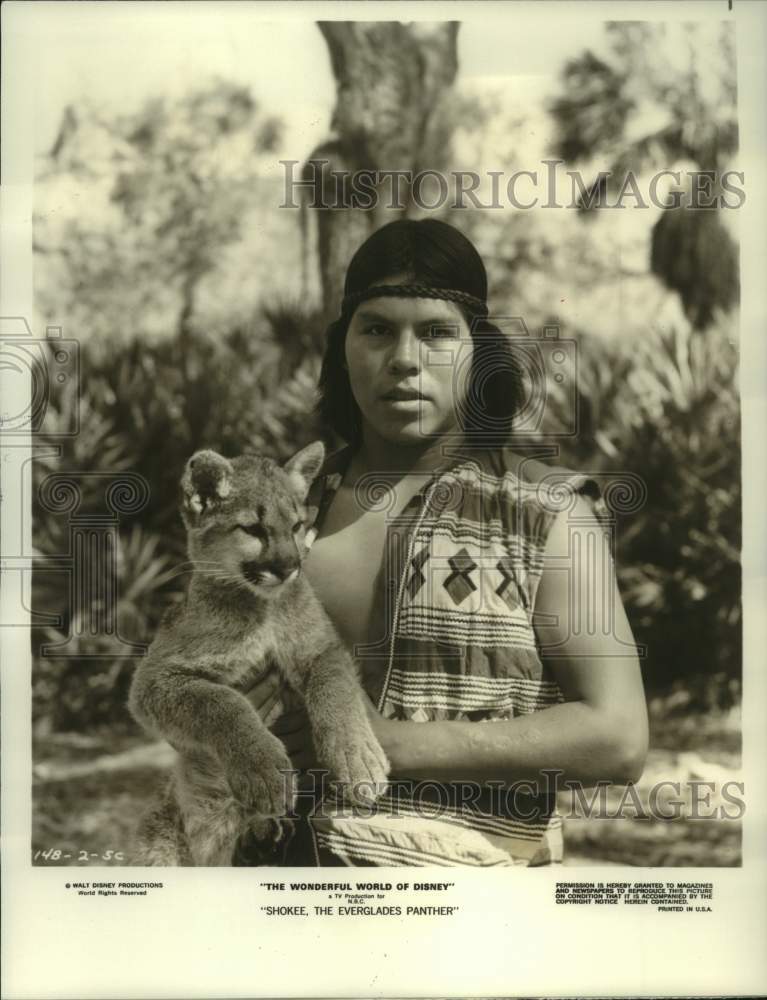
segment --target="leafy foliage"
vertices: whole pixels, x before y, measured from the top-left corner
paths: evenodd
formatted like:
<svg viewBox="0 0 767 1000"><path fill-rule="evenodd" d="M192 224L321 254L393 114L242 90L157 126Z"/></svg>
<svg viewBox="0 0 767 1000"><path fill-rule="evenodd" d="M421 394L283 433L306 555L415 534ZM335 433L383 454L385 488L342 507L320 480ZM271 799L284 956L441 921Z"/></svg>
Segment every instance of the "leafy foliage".
<svg viewBox="0 0 767 1000"><path fill-rule="evenodd" d="M37 730L81 729L86 724L127 720L124 704L134 658L115 654L113 640L82 628L104 593L95 582L84 607L72 595L70 575L53 558L70 552L71 515L44 501L47 477L62 471L77 482L80 498L77 513L105 514L104 483L123 480L127 469L147 485L147 501L136 513L122 516L115 560L116 617L120 638L133 643L149 643L164 611L181 596L188 574L183 526L177 511L178 482L188 456L199 447L211 446L230 456L251 450L284 460L298 448L321 435L314 414L320 359L319 344L323 328L319 314L275 303L247 329L238 327L217 341L195 331L188 340L186 378L179 369L176 342L145 343L137 339L109 348L98 340L83 344L81 364L88 377L78 397L69 388L53 394L46 412L39 459L35 463L34 535L38 561L34 579L33 608L50 620L37 623L33 636L36 659L34 687ZM71 408L79 404L82 433L61 443L56 434L71 418ZM72 632L67 659L41 654L42 644L59 644ZM101 579L94 566L90 572L81 557L78 569L81 588ZM286 335L300 327L303 335L285 343ZM185 420L186 412L195 414L192 425Z"/></svg>
<svg viewBox="0 0 767 1000"><path fill-rule="evenodd" d="M625 72L620 72L587 50L579 57L568 62L562 74L563 95L553 102L551 111L559 130L557 153L563 158L574 162L592 155L602 145L610 145L621 138L629 115L635 106L634 100L626 94L627 77Z"/></svg>
<svg viewBox="0 0 767 1000"><path fill-rule="evenodd" d="M588 50L567 63L562 74L560 94L552 101L550 109L558 128L556 153L571 162L590 162L605 156L615 174L621 176L628 170L662 169L679 159L692 160L702 169L719 169L737 149L737 95L733 25L727 22L687 23L618 21L606 24L606 44L600 56Z"/></svg>
<svg viewBox="0 0 767 1000"><path fill-rule="evenodd" d="M103 597L93 585L75 602L67 573L54 560L70 552L71 518L45 501L46 477L63 471L78 477L80 511L92 516L104 511L104 477L117 480L129 469L147 488L146 502L121 518L114 556L119 636L131 643L149 643L164 610L181 597L187 574L183 527L177 512L177 482L187 457L205 445L231 455L254 450L282 459L322 433L313 412L324 332L324 320L314 307L262 293L253 315L225 301L215 326L202 321L201 292L218 286L227 252L236 253L252 189L255 156L272 146L278 125L243 90L224 83L190 94L179 103L153 101L135 114L108 120L90 108L66 115L50 164L50 182L65 194L101 198L99 212L71 212L58 224L54 212L41 214L37 229L46 308L81 329L81 387L53 386L35 471L34 540L39 559L34 577L35 722L38 733L128 722L123 703L134 660L82 624ZM740 671L740 604L739 422L735 352L725 310L734 297L718 293L714 302L698 299L701 331L657 332L649 304L634 321L647 337L605 341L579 331L579 397L581 433L561 459L577 468L636 472L647 485L647 503L618 530L620 581L637 638L649 648L645 678L659 690L684 682L703 706L735 699ZM646 26L615 28L613 59L588 59L570 71L574 104L561 120L579 117L593 156L610 149L631 164L647 162L660 134L683 153L696 138L678 131L688 89L672 95L673 68L642 84L639 61L653 57ZM480 244L495 286L512 301L528 285L549 310L553 288L565 272L587 287L601 275L601 262L612 250L587 241L573 212L564 236L541 231L532 214L513 213L511 225L492 214ZM644 87L669 86L671 119L636 142L627 135ZM674 239L658 258L657 268L683 297L708 282L714 266L708 257L693 268L689 253L676 261L680 280L664 261L674 258ZM731 148L727 103L715 109L709 100L703 113L707 150ZM67 659L41 655L41 645L59 642L74 634ZM558 400L553 386L545 431L556 427ZM455 220L465 230L485 224L486 212ZM61 437L79 407L81 433L73 439ZM697 241L710 252L714 239L709 231Z"/></svg>
<svg viewBox="0 0 767 1000"><path fill-rule="evenodd" d="M162 336L175 329L183 336L194 322L197 299L205 281L216 276L226 249L240 238L260 159L274 149L282 127L275 118L263 113L247 88L217 79L175 100L164 98L150 100L133 113L107 117L94 102L68 111L40 182L44 193L35 220L37 250L48 255L48 282L39 289L44 311L67 316L69 329L84 329L89 336L110 340L119 334Z"/></svg>
<svg viewBox="0 0 767 1000"><path fill-rule="evenodd" d="M580 336L581 434L562 460L585 470L638 473L647 487L647 502L639 512L619 521L617 558L623 594L638 641L649 647L644 676L650 688L663 690L682 680L702 707L729 704L737 694L740 671L740 590L739 423L736 352L723 325L701 332L650 333L639 350ZM98 344L86 345L83 366L91 373L82 396L87 434L74 439L60 467L118 474L129 467L152 486L148 504L121 525L117 580L119 634L133 642L149 642L165 608L181 596L186 577L183 530L176 506L178 477L189 453L206 444L232 455L253 449L283 459L322 432L313 417L320 354L317 348L287 360L285 331L299 324L308 339L318 344L322 327L320 316L275 308L247 331L238 328L217 342L198 334L192 342L193 400L205 417L195 434L183 422L184 387L171 344L130 344L106 354ZM111 658L98 637L81 637L82 654L103 654L103 660L38 658L35 679L36 713L48 729L79 728L85 723L125 719L123 703L133 660ZM71 625L71 602L67 575L41 568L35 576L35 609L60 616L61 626L38 626L35 643L60 641ZM41 556L67 552L67 519L38 506L35 521L36 546ZM65 392L49 408L46 425L54 431L71 399ZM43 458L36 465L37 487L59 464ZM101 494L84 489L83 508L98 510ZM548 406L548 433L557 427L557 397Z"/></svg>
<svg viewBox="0 0 767 1000"><path fill-rule="evenodd" d="M583 470L632 473L642 479L648 496L639 512L619 518L617 529L617 564L622 592L637 641L647 646L644 674L649 687L664 690L682 682L699 708L728 707L738 697L741 671L741 599L740 417L737 383L737 353L728 323L723 319L699 333L686 328L666 332L651 330L638 346L579 337L581 434L564 458ZM549 431L561 425L556 415L562 400L555 397L549 410Z"/></svg>
<svg viewBox="0 0 767 1000"><path fill-rule="evenodd" d="M709 25L626 22L609 23L605 59L588 50L566 64L561 79L561 93L549 106L557 128L555 150L569 163L608 164L608 178L597 176L580 202L582 211L594 211L592 196L620 188L628 174L674 169L683 164L695 170L711 172L711 189L700 202L711 206L722 190L721 176L738 146L737 97L733 24L723 22ZM672 290L679 294L688 318L698 330L709 325L717 309L729 310L738 297L738 251L716 208L702 209L678 204L687 185L680 182L652 232L651 270Z"/></svg>
<svg viewBox="0 0 767 1000"><path fill-rule="evenodd" d="M715 212L683 207L665 209L653 230L651 244L651 270L665 281L666 286L680 294L688 316L696 328L703 329L712 322L718 309L728 310L737 305L739 286L739 258L738 249ZM706 275L706 281L700 281L700 275Z"/></svg>

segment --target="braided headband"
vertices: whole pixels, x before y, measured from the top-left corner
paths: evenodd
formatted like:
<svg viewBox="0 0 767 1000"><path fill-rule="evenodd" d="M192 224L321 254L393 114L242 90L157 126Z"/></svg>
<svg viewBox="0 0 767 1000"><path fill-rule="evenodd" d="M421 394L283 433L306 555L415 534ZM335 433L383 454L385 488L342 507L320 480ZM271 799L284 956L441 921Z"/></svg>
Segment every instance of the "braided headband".
<svg viewBox="0 0 767 1000"><path fill-rule="evenodd" d="M420 283L372 286L360 291L344 296L341 309L342 315L348 319L360 303L370 299L382 297L406 297L429 298L455 302L467 306L480 316L487 316L488 308L485 301L468 293L455 289L440 288Z"/></svg>

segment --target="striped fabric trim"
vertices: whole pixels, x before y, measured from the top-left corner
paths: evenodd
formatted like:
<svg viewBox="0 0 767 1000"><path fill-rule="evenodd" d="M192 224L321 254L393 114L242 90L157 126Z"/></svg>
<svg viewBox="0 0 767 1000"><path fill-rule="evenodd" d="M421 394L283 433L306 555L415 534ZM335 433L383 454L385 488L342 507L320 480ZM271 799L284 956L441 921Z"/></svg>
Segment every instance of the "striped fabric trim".
<svg viewBox="0 0 767 1000"><path fill-rule="evenodd" d="M507 713L508 717L534 712L559 702L524 701L512 693L490 694L479 696L428 691L414 692L393 688L390 699L395 704L409 709L426 708L434 708L467 713L482 710Z"/></svg>
<svg viewBox="0 0 767 1000"><path fill-rule="evenodd" d="M475 610L464 612L459 608L423 605L419 607L409 607L404 610L412 614L427 615L432 613L456 624L460 624L464 621L487 627L502 626L511 630L526 629L528 626L527 617L516 619L512 617L513 612L508 612L506 616L496 615Z"/></svg>
<svg viewBox="0 0 767 1000"><path fill-rule="evenodd" d="M453 808L435 805L436 816L428 816L428 806L416 804L412 801L382 797L377 804L379 815L402 816L437 819L441 822L454 824L483 833L494 833L508 839L540 840L542 835L561 824L561 817L556 817L557 823L552 820L532 821L512 820L490 814L473 812L461 812ZM386 810L390 805L391 811Z"/></svg>
<svg viewBox="0 0 767 1000"><path fill-rule="evenodd" d="M457 818L425 817L421 814L403 812L395 816L379 815L371 819L350 818L341 811L334 816L311 817L311 828L316 844L345 859L358 858L380 865L462 865L481 866L542 864L562 858L562 827L559 818L538 830L513 832L507 829L499 829L496 820L481 826L474 826Z"/></svg>
<svg viewBox="0 0 767 1000"><path fill-rule="evenodd" d="M481 677L465 674L453 674L430 672L408 672L394 668L390 679L389 698L393 703L409 708L431 707L465 712L483 709L498 711L507 711L511 714L529 714L565 700L556 682L542 680L532 680L520 677Z"/></svg>
<svg viewBox="0 0 767 1000"><path fill-rule="evenodd" d="M507 836L498 837L436 818L408 815L396 816L378 815L369 818L351 817L341 809L333 817L313 816L310 821L312 831L319 845L349 856L364 857L378 864L418 865L423 866L431 864L485 866L527 864L536 851L539 839L533 842L514 841L516 854L507 847L512 843Z"/></svg>
<svg viewBox="0 0 767 1000"><path fill-rule="evenodd" d="M506 618L480 615L475 612L452 611L435 606L427 607L407 607L402 609L399 620L398 634L417 640L431 639L454 645L506 646L536 650L537 646L528 621L515 621L509 614Z"/></svg>
<svg viewBox="0 0 767 1000"><path fill-rule="evenodd" d="M388 789L376 803L374 817L355 816L344 803L328 794L316 808L313 819L319 823L341 819L360 828L370 829L376 827L392 832L410 829L410 824L400 822L406 817L418 823L442 824L444 829L459 827L491 838L491 843L504 850L523 848L527 851L529 842L537 843L563 826L561 816L555 813L539 818L524 818L484 811L475 805L467 804L461 807L440 802L425 801L400 787L395 795Z"/></svg>
<svg viewBox="0 0 767 1000"><path fill-rule="evenodd" d="M497 543L506 548L511 544L516 544L528 552L534 554L540 552L543 547L537 538L526 538L512 531L509 527L494 519L483 523L479 520L458 518L454 512L444 512L430 522L426 520L423 526L424 530L430 533L436 531L443 531L453 537L459 533L465 533L474 539L483 543Z"/></svg>
<svg viewBox="0 0 767 1000"><path fill-rule="evenodd" d="M394 692L389 700L394 711L387 717L417 721L422 721L429 718L428 711L445 713L436 717L460 721L477 721L471 714L482 711L495 713L485 722L496 722L534 713L548 706L540 704L526 704L512 698L492 702L480 701L469 704L458 698L452 698L448 695L443 696L413 697Z"/></svg>
<svg viewBox="0 0 767 1000"><path fill-rule="evenodd" d="M317 832L316 836L320 846L331 852L352 867L356 861L364 860L372 862L381 867L390 866L427 867L431 866L454 867L458 864L473 865L477 867L491 867L524 865L525 862L505 858L486 862L457 862L452 856L428 853L422 848L409 850L380 842L357 839L335 833L327 833Z"/></svg>
<svg viewBox="0 0 767 1000"><path fill-rule="evenodd" d="M535 505L544 509L549 513L557 513L568 508L567 494L573 499L589 477L563 469L559 474L560 478L555 482L554 478L559 471L552 467L547 481L532 482L518 478L513 472L507 471L501 476L483 470L479 464L469 461L452 470L443 477L443 482L449 484L451 479L460 483L465 497L471 489L483 494L502 492L513 497L518 503Z"/></svg>
<svg viewBox="0 0 767 1000"><path fill-rule="evenodd" d="M474 687L482 689L493 689L500 684L510 684L520 693L530 697L556 700L560 694L559 685L552 680L522 677L496 677L465 674L456 674L444 672L412 673L395 667L392 671L391 682L404 686L422 687L449 686L457 679L467 687Z"/></svg>
<svg viewBox="0 0 767 1000"><path fill-rule="evenodd" d="M505 553L510 554L516 550L521 557L542 558L542 549L539 543L514 535L509 535L498 520L484 524L457 519L453 513L446 513L430 526L427 520L422 529L422 534L444 535L458 545L465 544L474 545L478 543L487 546L496 546L503 549Z"/></svg>
<svg viewBox="0 0 767 1000"><path fill-rule="evenodd" d="M407 579L407 571L401 573L391 626L391 635L389 647L389 661L386 675L377 706L378 710L382 711L386 698L386 693L394 659L400 616ZM424 498L423 506L409 542L406 563L406 567L411 567L416 539L429 508L429 502L435 490L438 481L434 481Z"/></svg>

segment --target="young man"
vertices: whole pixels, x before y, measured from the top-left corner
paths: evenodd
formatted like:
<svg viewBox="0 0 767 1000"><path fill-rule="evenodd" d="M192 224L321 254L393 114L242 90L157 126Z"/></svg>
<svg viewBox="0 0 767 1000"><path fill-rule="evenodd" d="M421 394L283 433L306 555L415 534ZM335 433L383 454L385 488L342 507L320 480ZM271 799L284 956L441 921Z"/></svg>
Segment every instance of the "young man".
<svg viewBox="0 0 767 1000"><path fill-rule="evenodd" d="M508 447L522 390L513 343L487 320L485 268L473 245L452 226L432 220L399 220L378 230L356 253L348 269L341 317L330 327L321 381L321 410L331 428L349 443L328 462L310 496L317 508L318 538L305 565L311 582L360 667L375 731L392 765L393 783L373 816L356 815L331 798L317 807L310 821L312 852L293 852L287 864L410 865L538 865L562 860L561 822L554 812L553 779L592 784L637 780L647 749L647 717L636 652L616 584L598 485L587 476L556 468ZM274 726L298 768L316 767L304 715L287 712ZM267 683L252 694L258 704L272 696Z"/></svg>

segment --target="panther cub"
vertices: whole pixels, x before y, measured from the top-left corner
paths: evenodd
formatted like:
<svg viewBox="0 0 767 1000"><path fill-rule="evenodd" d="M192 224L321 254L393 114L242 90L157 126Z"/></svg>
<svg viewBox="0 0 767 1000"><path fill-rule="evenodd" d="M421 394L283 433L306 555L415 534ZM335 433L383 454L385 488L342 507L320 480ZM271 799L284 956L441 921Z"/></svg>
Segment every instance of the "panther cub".
<svg viewBox="0 0 767 1000"><path fill-rule="evenodd" d="M185 603L164 620L145 660L136 669L129 697L130 711L144 727L167 740L178 752L177 766L160 803L142 819L136 861L148 865L231 865L239 837L263 838L281 828L279 818L289 811L295 799L292 765L281 742L271 734L244 694L273 663L305 704L319 762L347 789L350 800L369 803L384 787L389 765L370 725L354 665L300 568L308 547L304 501L324 458L324 446L318 441L301 450L282 467L264 457L243 456L229 460L208 449L191 457L182 479L182 516L187 529L188 552L194 568Z"/></svg>

